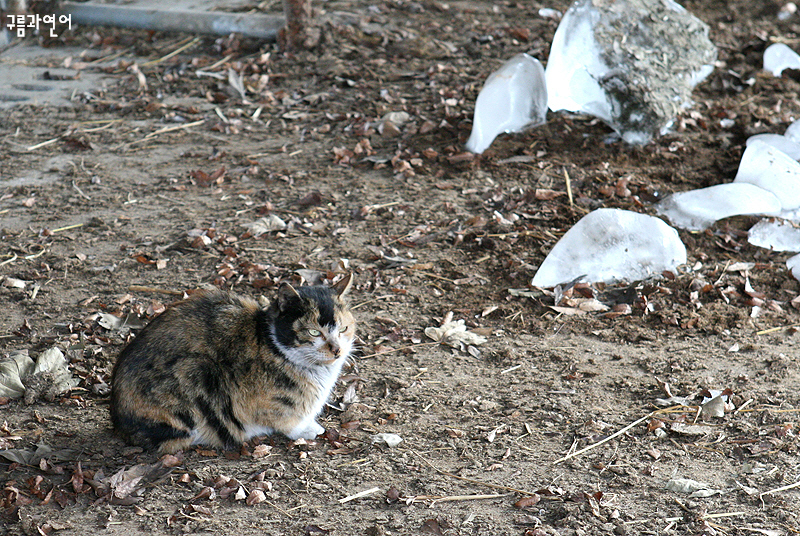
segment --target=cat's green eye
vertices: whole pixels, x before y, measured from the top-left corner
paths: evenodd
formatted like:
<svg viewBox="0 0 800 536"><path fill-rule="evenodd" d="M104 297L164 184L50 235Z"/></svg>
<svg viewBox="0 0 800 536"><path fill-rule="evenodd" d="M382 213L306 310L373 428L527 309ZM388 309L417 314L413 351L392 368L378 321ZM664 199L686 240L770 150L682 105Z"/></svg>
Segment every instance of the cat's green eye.
<svg viewBox="0 0 800 536"><path fill-rule="evenodd" d="M348 326L342 326L339 328L339 332L342 333L348 330Z"/></svg>
<svg viewBox="0 0 800 536"><path fill-rule="evenodd" d="M308 329L307 331L309 335L313 337L317 337L321 335L321 333L319 330L313 329Z"/></svg>

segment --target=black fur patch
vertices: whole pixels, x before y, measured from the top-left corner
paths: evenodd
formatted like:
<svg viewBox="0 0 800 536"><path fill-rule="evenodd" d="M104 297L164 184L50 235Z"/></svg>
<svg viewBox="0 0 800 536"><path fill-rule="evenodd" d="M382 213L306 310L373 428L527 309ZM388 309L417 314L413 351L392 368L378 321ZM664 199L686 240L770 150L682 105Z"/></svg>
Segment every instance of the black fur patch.
<svg viewBox="0 0 800 536"><path fill-rule="evenodd" d="M276 387L287 390L297 390L299 387L295 380L289 376L277 365L271 362L265 362L263 365L266 374L273 379ZM279 351L275 355L281 355Z"/></svg>
<svg viewBox="0 0 800 536"><path fill-rule="evenodd" d="M274 397L274 400L279 403L290 408L294 408L296 404L294 400L287 396L282 395Z"/></svg>
<svg viewBox="0 0 800 536"><path fill-rule="evenodd" d="M193 418L189 412L181 411L175 413L176 417L182 422L190 429L194 429L196 424Z"/></svg>
<svg viewBox="0 0 800 536"><path fill-rule="evenodd" d="M146 419L135 417L128 414L121 414L115 413L111 415L114 427L124 435L133 438L140 438L150 446L155 447L168 440L188 438L190 434L186 431L177 429L166 423L161 423Z"/></svg>
<svg viewBox="0 0 800 536"><path fill-rule="evenodd" d="M334 313L335 305L333 299L331 288L323 286L308 286L296 289L302 298L309 299L316 303L319 310L319 323L323 326L334 325Z"/></svg>
<svg viewBox="0 0 800 536"><path fill-rule="evenodd" d="M233 437L216 412L205 398L199 395L196 400L196 404L208 423L215 431L218 437L225 447L232 447L238 443Z"/></svg>

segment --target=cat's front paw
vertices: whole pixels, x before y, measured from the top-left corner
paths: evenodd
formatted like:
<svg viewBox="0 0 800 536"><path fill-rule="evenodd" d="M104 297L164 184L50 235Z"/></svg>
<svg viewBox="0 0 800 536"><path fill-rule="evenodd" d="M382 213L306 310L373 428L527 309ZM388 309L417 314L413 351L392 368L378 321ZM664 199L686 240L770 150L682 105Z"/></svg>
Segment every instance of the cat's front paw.
<svg viewBox="0 0 800 536"><path fill-rule="evenodd" d="M289 439L296 440L301 438L309 440L315 438L319 435L325 433L325 428L320 425L317 422L313 421L311 423L305 426L296 428L297 429L291 431L288 435Z"/></svg>

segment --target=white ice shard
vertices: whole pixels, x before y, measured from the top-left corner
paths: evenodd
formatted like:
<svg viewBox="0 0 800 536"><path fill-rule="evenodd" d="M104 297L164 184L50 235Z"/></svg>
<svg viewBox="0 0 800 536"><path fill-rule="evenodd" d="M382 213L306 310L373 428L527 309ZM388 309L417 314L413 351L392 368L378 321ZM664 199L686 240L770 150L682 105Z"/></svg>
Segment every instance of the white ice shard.
<svg viewBox="0 0 800 536"><path fill-rule="evenodd" d="M627 143L645 144L655 135L661 134L669 128L680 109L688 105L692 88L712 72L717 50L708 37L709 27L672 0L577 0L562 18L554 36L545 73L548 89L550 109L587 113L602 119L618 132Z"/></svg>
<svg viewBox="0 0 800 536"><path fill-rule="evenodd" d="M763 59L763 70L770 71L774 76L779 77L785 69L789 68L794 69L800 69L800 56L786 44L780 43L776 43L766 48Z"/></svg>
<svg viewBox="0 0 800 536"><path fill-rule="evenodd" d="M800 163L778 149L759 140L755 140L748 145L742 157L734 183L747 183L755 185L774 194L780 202L783 211L796 211L800 206Z"/></svg>
<svg viewBox="0 0 800 536"><path fill-rule="evenodd" d="M795 226L790 222L784 220L768 219L763 219L750 228L748 232L748 242L755 246L776 251L800 252L800 228Z"/></svg>
<svg viewBox="0 0 800 536"><path fill-rule="evenodd" d="M800 254L792 257L787 260L787 267L791 272L794 278L800 280Z"/></svg>
<svg viewBox="0 0 800 536"><path fill-rule="evenodd" d="M800 120L796 120L788 127L784 134L784 136L797 143L800 143Z"/></svg>
<svg viewBox="0 0 800 536"><path fill-rule="evenodd" d="M674 193L663 200L655 207L658 213L668 218L672 224L680 228L692 231L703 231L719 220L733 216L757 214L766 215L777 215L781 210L781 203L775 195L755 185L744 183L728 183L690 191Z"/></svg>
<svg viewBox="0 0 800 536"><path fill-rule="evenodd" d="M467 150L476 153L481 153L490 146L495 137L502 133L520 132L525 129L544 123L547 111L547 91L543 67L539 61L524 53L515 56L505 63L501 68L490 75L481 90L476 101L472 131L466 145Z"/></svg>
<svg viewBox="0 0 800 536"><path fill-rule="evenodd" d="M540 287L551 287L584 276L583 280L589 282L611 282L623 280L633 281L643 279L666 270L674 271L677 266L686 262L686 249L676 231L659 218L619 209L598 209L583 217L562 237L545 259L532 280L532 285Z"/></svg>
<svg viewBox="0 0 800 536"><path fill-rule="evenodd" d="M756 140L761 141L778 149L786 154L795 160L800 160L800 143L797 142L785 135L767 133L752 136L747 139L746 143L748 146Z"/></svg>

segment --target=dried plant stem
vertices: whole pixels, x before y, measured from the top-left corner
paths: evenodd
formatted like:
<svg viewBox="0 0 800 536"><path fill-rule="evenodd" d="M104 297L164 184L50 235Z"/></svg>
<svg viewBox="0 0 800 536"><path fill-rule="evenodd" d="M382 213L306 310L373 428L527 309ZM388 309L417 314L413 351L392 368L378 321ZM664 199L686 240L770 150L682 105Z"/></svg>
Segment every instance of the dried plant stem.
<svg viewBox="0 0 800 536"><path fill-rule="evenodd" d="M392 295L382 295L384 296L379 296L365 301L361 303L355 305L351 307L351 310L353 310L361 307L372 302L385 299L393 298L396 296Z"/></svg>
<svg viewBox="0 0 800 536"><path fill-rule="evenodd" d="M122 50L107 56L99 58L88 63L88 65L92 65L106 61L109 61L117 58L133 50L133 47L129 47Z"/></svg>
<svg viewBox="0 0 800 536"><path fill-rule="evenodd" d="M218 67L222 65L234 57L234 54L229 54L220 60L209 66L203 69L203 71L208 72L212 71Z"/></svg>
<svg viewBox="0 0 800 536"><path fill-rule="evenodd" d="M411 452L417 456L421 460L433 469L440 474L459 480L494 489L498 489L530 496L536 495L536 493L531 491L523 490L507 486L485 482L465 477L444 471L438 468L417 452L412 450Z"/></svg>
<svg viewBox="0 0 800 536"><path fill-rule="evenodd" d="M0 262L0 266L3 266L12 263L18 258L17 254L12 254L14 255L10 258L4 261Z"/></svg>
<svg viewBox="0 0 800 536"><path fill-rule="evenodd" d="M116 123L122 121L122 119L116 119L112 120L107 120L101 121L106 123L105 125L88 129L82 130L82 132L87 133L105 130L111 127ZM95 122L83 122L86 124L97 123Z"/></svg>
<svg viewBox="0 0 800 536"><path fill-rule="evenodd" d="M156 60L149 61L141 65L145 67L155 65L173 57L178 54L198 44L202 40L198 37L193 37L195 38L190 38L190 41L172 52Z"/></svg>
<svg viewBox="0 0 800 536"><path fill-rule="evenodd" d="M430 507L438 503L477 500L483 500L506 497L510 494L506 493L503 494L486 494L466 495L444 496L422 496L407 497L413 501L411 502L422 501L430 501Z"/></svg>
<svg viewBox="0 0 800 536"><path fill-rule="evenodd" d="M800 327L800 324L794 324L792 325L786 326L782 326L771 328L764 330L756 332L756 335L763 335L779 331L786 329L796 328Z"/></svg>
<svg viewBox="0 0 800 536"><path fill-rule="evenodd" d="M26 260L31 260L37 258L43 254L47 250L45 247L41 247L43 248L38 252L34 254L28 255L23 258Z"/></svg>
<svg viewBox="0 0 800 536"><path fill-rule="evenodd" d="M294 517L287 511L267 500L265 502L283 514L290 518ZM305 505L301 505L301 507L304 506ZM296 507L296 508L300 508L300 507Z"/></svg>
<svg viewBox="0 0 800 536"><path fill-rule="evenodd" d="M420 270L416 270L412 268L405 269L410 272L417 273L423 275L440 280L453 284L455 281L432 273Z"/></svg>
<svg viewBox="0 0 800 536"><path fill-rule="evenodd" d="M75 190L77 191L80 196L88 200L91 200L92 198L84 193L80 188L75 181L72 181L72 185Z"/></svg>
<svg viewBox="0 0 800 536"><path fill-rule="evenodd" d="M740 406L733 412L734 414L735 415L743 411L745 407L752 403L754 399L750 398Z"/></svg>
<svg viewBox="0 0 800 536"><path fill-rule="evenodd" d="M343 498L338 500L339 503L342 504L346 503L355 499L370 495L380 491L380 487L375 487Z"/></svg>
<svg viewBox="0 0 800 536"><path fill-rule="evenodd" d="M149 139L158 135L178 130L186 129L194 126L198 126L204 123L205 121L204 119L180 125L162 128L147 135L145 137L142 141Z"/></svg>
<svg viewBox="0 0 800 536"><path fill-rule="evenodd" d="M433 342L418 343L396 348L385 351L375 353L362 356L359 356L359 359L366 359L374 357L381 355L393 353L407 349L412 348L423 346L437 345L441 343L438 340Z"/></svg>
<svg viewBox="0 0 800 536"><path fill-rule="evenodd" d="M646 518L633 520L625 522L625 525L658 521L665 522L677 522L683 520L684 518L680 516L676 517L662 518ZM716 519L737 516L746 515L746 512L723 512L725 513L709 514L705 514L700 517L700 519L705 520Z"/></svg>
<svg viewBox="0 0 800 536"><path fill-rule="evenodd" d="M565 178L566 185L566 189L570 206L570 208L574 206L572 190L571 185L571 180L566 167L563 169Z"/></svg>
<svg viewBox="0 0 800 536"><path fill-rule="evenodd" d="M60 138L61 137L58 137L51 139L41 143L27 147L27 151L32 151L52 144L57 142Z"/></svg>
<svg viewBox="0 0 800 536"><path fill-rule="evenodd" d="M80 224L75 224L55 229L54 229L49 232L53 233L56 233L81 227L85 224L82 223L78 223Z"/></svg>
<svg viewBox="0 0 800 536"><path fill-rule="evenodd" d="M615 438L624 433L628 430L645 421L661 411L654 411L630 424L604 439L577 451L571 453L555 461L554 464L559 464L573 457L577 456L597 447Z"/></svg>
<svg viewBox="0 0 800 536"><path fill-rule="evenodd" d="M145 292L158 293L177 296L183 296L183 292L146 286L136 285L131 285L127 288L129 292Z"/></svg>
<svg viewBox="0 0 800 536"><path fill-rule="evenodd" d="M763 502L763 496L792 489L795 488L800 487L800 481L796 481L798 482L770 490L764 492L759 495L759 497Z"/></svg>

